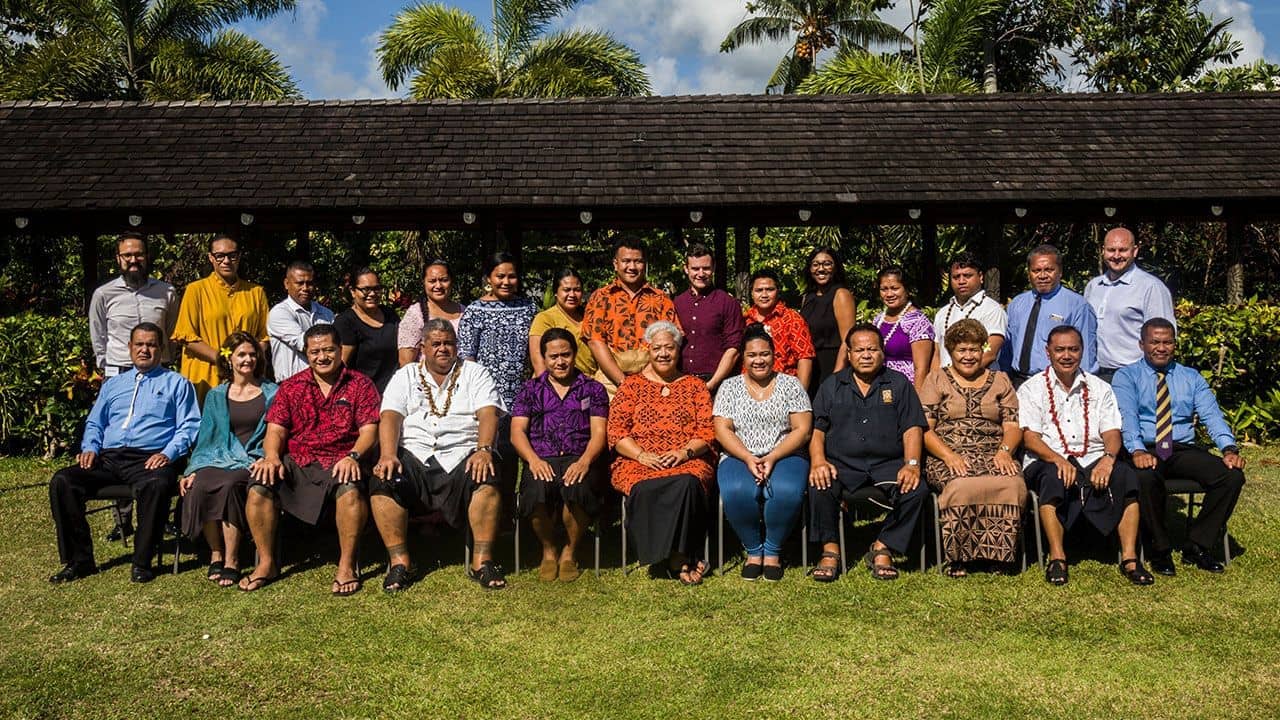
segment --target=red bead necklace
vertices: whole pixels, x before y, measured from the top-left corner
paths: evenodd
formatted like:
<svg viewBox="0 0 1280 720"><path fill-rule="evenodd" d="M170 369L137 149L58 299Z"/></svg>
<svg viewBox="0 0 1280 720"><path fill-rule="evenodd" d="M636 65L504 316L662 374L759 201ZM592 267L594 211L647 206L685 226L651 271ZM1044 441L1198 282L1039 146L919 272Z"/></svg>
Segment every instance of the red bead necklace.
<svg viewBox="0 0 1280 720"><path fill-rule="evenodd" d="M1050 379L1052 370L1050 367L1044 373L1046 389L1048 394L1049 412L1066 456L1079 458L1084 456L1088 453L1090 424L1089 423L1089 386L1087 382L1087 378L1083 378L1082 402L1084 418L1083 435L1083 446L1079 452L1075 452L1070 449L1056 409L1055 390Z"/></svg>

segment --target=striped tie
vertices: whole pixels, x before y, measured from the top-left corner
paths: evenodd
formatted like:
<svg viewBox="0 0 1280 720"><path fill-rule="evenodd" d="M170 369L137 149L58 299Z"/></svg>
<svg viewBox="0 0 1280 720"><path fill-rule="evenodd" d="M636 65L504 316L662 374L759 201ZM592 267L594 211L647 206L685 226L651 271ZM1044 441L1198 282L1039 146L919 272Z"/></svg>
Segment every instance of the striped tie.
<svg viewBox="0 0 1280 720"><path fill-rule="evenodd" d="M1168 460L1173 453L1172 436L1172 413L1170 396L1165 372L1157 372L1156 399L1156 408L1155 455L1162 460Z"/></svg>

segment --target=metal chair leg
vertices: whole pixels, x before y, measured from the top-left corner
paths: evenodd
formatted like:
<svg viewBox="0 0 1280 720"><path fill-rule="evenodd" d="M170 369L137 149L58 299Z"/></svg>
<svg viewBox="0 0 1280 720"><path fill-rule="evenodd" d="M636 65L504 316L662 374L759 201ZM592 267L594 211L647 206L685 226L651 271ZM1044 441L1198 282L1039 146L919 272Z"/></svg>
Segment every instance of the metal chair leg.
<svg viewBox="0 0 1280 720"><path fill-rule="evenodd" d="M521 568L520 564L521 552L521 510L519 493L517 492L515 499L514 530L515 534L514 539L514 573L519 574Z"/></svg>
<svg viewBox="0 0 1280 720"><path fill-rule="evenodd" d="M942 544L940 522L939 495L931 493L932 503L932 509L934 524L934 541L935 551L938 563L938 572L945 575L945 564L942 553Z"/></svg>
<svg viewBox="0 0 1280 720"><path fill-rule="evenodd" d="M717 534L718 532L718 551L717 566L714 573L718 576L723 576L724 560L724 547L725 543L724 530L724 522L725 518L723 498L721 496L718 501Z"/></svg>
<svg viewBox="0 0 1280 720"><path fill-rule="evenodd" d="M1028 491L1029 495L1029 500L1032 506L1032 514L1036 546L1036 552L1037 562L1043 570L1045 564L1042 536L1042 531L1039 513L1040 506L1037 493L1033 491Z"/></svg>
<svg viewBox="0 0 1280 720"><path fill-rule="evenodd" d="M599 578L601 574L600 564L601 552L601 522L598 516L594 522L593 526L594 546L594 569L595 577Z"/></svg>
<svg viewBox="0 0 1280 720"><path fill-rule="evenodd" d="M839 549L841 569L841 575L848 573L848 565L846 559L845 536L845 513L842 508L839 513L838 532Z"/></svg>
<svg viewBox="0 0 1280 720"><path fill-rule="evenodd" d="M627 524L627 497L624 495L621 502L621 565L624 577L628 576L630 571L628 563L627 548L628 541Z"/></svg>

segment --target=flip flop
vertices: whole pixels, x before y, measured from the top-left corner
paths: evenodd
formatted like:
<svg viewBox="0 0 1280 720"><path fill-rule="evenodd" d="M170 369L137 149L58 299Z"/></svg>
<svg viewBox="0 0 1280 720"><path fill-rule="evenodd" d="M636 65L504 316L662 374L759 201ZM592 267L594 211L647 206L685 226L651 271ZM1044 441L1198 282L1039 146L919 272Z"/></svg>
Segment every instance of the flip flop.
<svg viewBox="0 0 1280 720"><path fill-rule="evenodd" d="M224 567L224 562L220 561L214 561L209 564L206 577L210 581L216 583L220 581L222 571Z"/></svg>
<svg viewBox="0 0 1280 720"><path fill-rule="evenodd" d="M223 588L228 588L238 585L243 573L239 569L223 567L219 572L217 580L218 587Z"/></svg>
<svg viewBox="0 0 1280 720"><path fill-rule="evenodd" d="M239 590L246 592L255 592L272 583L278 579L279 575L271 576L254 576L250 576L242 579L238 585Z"/></svg>
<svg viewBox="0 0 1280 720"><path fill-rule="evenodd" d="M339 597L347 597L353 595L362 589L362 582L358 577L345 581L340 581L335 576L334 583L334 587L331 591L332 595Z"/></svg>

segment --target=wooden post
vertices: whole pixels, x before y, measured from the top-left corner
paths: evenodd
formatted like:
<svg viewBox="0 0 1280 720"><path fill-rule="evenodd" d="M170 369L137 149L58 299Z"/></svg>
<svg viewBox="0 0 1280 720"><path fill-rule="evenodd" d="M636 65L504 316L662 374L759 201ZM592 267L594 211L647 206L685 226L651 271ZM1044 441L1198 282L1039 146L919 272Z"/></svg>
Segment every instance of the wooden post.
<svg viewBox="0 0 1280 720"><path fill-rule="evenodd" d="M734 271L733 283L729 286L736 298L743 299L746 294L746 284L751 271L751 229L746 226L735 226Z"/></svg>
<svg viewBox="0 0 1280 720"><path fill-rule="evenodd" d="M310 261L312 253L310 234L309 228L304 224L300 224L295 227L295 240L294 257L301 260Z"/></svg>
<svg viewBox="0 0 1280 720"><path fill-rule="evenodd" d="M925 304L932 305L937 301L940 290L938 235L938 228L935 222L925 222L922 226L922 238L921 253L923 262L920 295Z"/></svg>
<svg viewBox="0 0 1280 720"><path fill-rule="evenodd" d="M999 222L989 222L984 224L985 234L985 245L982 255L986 269L984 277L986 292L999 302L1003 303L1005 298L1010 297L1002 275L1000 264L1004 242L1004 225Z"/></svg>
<svg viewBox="0 0 1280 720"><path fill-rule="evenodd" d="M1244 245L1245 225L1241 220L1236 219L1227 222L1228 260L1226 276L1226 303L1235 305L1242 304L1244 300L1244 267L1243 249Z"/></svg>
<svg viewBox="0 0 1280 720"><path fill-rule="evenodd" d="M520 225L512 223L507 226L504 233L505 250L513 256L518 269L523 269L523 246L524 232Z"/></svg>
<svg viewBox="0 0 1280 720"><path fill-rule="evenodd" d="M728 289L728 281L727 240L727 226L718 224L714 229L714 242L713 257L716 286L722 289Z"/></svg>
<svg viewBox="0 0 1280 720"><path fill-rule="evenodd" d="M83 229L78 235L82 269L83 284L82 288L83 304L83 310L87 313L92 295L99 284L98 268L100 259L97 232L90 229Z"/></svg>

